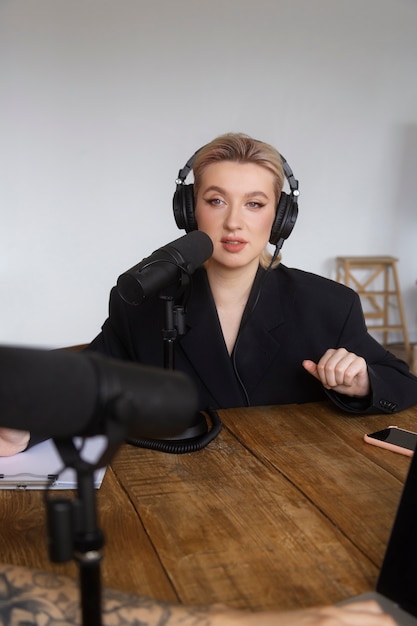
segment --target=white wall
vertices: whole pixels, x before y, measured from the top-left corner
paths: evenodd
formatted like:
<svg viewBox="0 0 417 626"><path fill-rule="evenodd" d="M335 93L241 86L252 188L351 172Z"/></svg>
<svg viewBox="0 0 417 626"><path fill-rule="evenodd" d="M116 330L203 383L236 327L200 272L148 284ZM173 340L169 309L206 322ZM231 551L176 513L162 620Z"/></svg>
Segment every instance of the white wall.
<svg viewBox="0 0 417 626"><path fill-rule="evenodd" d="M287 158L301 184L300 213L296 228L284 248L284 263L333 277L336 255L387 254L397 256L410 337L417 341L417 82L415 78L417 51L417 2L409 0L175 0L0 0L0 291L0 342L51 347L87 342L96 335L107 314L108 292L119 274L162 245L180 236L172 215L171 202L178 170L198 147L223 131L243 131L274 144Z"/></svg>

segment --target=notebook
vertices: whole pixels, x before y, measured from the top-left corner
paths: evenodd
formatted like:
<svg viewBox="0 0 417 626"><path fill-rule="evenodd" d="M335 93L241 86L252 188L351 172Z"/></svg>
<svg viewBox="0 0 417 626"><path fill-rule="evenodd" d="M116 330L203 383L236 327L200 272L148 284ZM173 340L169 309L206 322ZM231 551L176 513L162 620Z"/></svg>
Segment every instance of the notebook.
<svg viewBox="0 0 417 626"><path fill-rule="evenodd" d="M52 440L48 439L19 454L9 457L0 457L0 489L44 489L48 487L52 489L77 489L77 478L75 470L63 467L63 462ZM85 443L81 455L84 460L91 463L96 462L108 443L103 435L84 439ZM94 485L96 489L100 487L105 473L106 467L94 471ZM75 438L74 443L79 447L83 441L79 438Z"/></svg>
<svg viewBox="0 0 417 626"><path fill-rule="evenodd" d="M360 595L340 603L341 605L364 599L375 599L386 613L390 614L400 626L417 625L417 453L412 458L391 534L377 582L375 591Z"/></svg>

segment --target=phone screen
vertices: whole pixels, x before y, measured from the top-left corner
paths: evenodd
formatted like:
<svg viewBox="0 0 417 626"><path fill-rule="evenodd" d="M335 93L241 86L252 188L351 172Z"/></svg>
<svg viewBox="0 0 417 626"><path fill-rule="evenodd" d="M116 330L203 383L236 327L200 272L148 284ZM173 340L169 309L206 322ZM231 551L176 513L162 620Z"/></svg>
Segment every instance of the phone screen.
<svg viewBox="0 0 417 626"><path fill-rule="evenodd" d="M410 450L415 451L417 443L417 433L408 432L399 428L387 428L380 431L375 432L368 435L368 438L376 439L397 446Z"/></svg>

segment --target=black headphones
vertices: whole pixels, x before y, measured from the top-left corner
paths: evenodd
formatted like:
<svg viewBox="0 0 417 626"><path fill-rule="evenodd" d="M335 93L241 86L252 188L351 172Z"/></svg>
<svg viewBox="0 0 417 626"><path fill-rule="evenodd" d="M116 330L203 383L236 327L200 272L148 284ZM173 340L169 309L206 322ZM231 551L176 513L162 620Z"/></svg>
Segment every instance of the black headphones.
<svg viewBox="0 0 417 626"><path fill-rule="evenodd" d="M272 227L269 242L274 245L279 249L292 232L298 215L298 207L299 185L289 165L283 156L281 156L284 173L290 188L290 193L281 192L276 211L276 215ZM185 184L185 180L192 168L197 151L187 162L184 167L180 170L176 181L176 190L173 197L173 207L174 217L178 228L183 229L188 233L198 229L197 223L195 217L193 184Z"/></svg>

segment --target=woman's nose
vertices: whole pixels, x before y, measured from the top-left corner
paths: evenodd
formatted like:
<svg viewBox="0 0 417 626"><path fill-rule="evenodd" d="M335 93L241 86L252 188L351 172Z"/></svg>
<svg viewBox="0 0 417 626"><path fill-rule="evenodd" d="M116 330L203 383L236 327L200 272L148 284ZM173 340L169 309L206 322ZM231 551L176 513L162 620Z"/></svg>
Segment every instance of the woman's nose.
<svg viewBox="0 0 417 626"><path fill-rule="evenodd" d="M236 205L230 205L226 213L224 223L225 227L230 230L240 229L242 224L242 219L240 207Z"/></svg>

